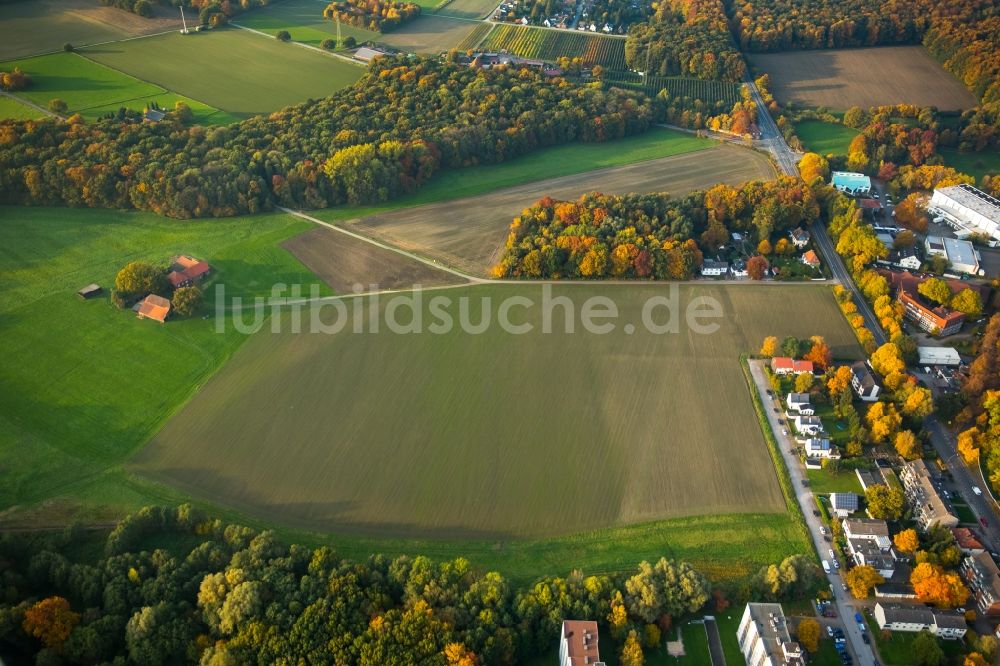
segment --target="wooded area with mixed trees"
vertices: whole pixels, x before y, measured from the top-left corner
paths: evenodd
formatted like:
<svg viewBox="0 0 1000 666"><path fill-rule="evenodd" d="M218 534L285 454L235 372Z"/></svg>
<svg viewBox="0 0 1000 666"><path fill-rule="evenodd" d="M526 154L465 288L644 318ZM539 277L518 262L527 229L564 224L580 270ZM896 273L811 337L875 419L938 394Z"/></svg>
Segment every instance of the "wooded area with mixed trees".
<svg viewBox="0 0 1000 666"><path fill-rule="evenodd" d="M759 239L768 239L772 233L810 224L819 217L820 208L812 190L797 178L783 177L774 182L752 181L736 186L722 184L675 200L665 193L612 196L595 193L585 195L575 202L562 202L544 198L513 220L504 253L493 272L496 277L596 278L607 277L654 279L689 279L701 267L704 253L715 253L720 246L727 244L733 231L749 233Z"/></svg>
<svg viewBox="0 0 1000 666"><path fill-rule="evenodd" d="M0 535L0 641L24 653L37 655L37 664L127 661L149 665L185 663L221 664L328 663L379 666L430 664L465 666L520 663L555 646L563 619L597 619L616 642L666 629L672 621L701 609L713 596L707 581L687 564L664 559L640 565L632 574L546 578L519 590L495 572L477 572L463 559L438 563L423 557L373 555L361 563L343 559L328 547L311 548L281 543L270 533L208 519L187 505L177 508L145 508L121 522L107 538L102 557L68 557L60 553L95 538L80 530L34 537ZM170 546L148 550L144 545L152 538Z"/></svg>
<svg viewBox="0 0 1000 666"><path fill-rule="evenodd" d="M388 32L419 16L422 8L416 3L375 0L340 0L330 3L323 11L323 16L328 19L341 21L348 24L375 32Z"/></svg>
<svg viewBox="0 0 1000 666"><path fill-rule="evenodd" d="M277 204L304 209L385 201L418 188L439 169L500 162L542 147L579 141L594 142L620 138L647 130L653 119L652 101L642 93L544 79L541 73L526 69L478 70L435 59L379 58L359 84L318 101L309 101L266 116L258 116L229 127L186 127L176 122L134 124L111 119L88 125L79 118L0 123L0 199L3 203L143 209L178 218L233 215L268 210Z"/></svg>

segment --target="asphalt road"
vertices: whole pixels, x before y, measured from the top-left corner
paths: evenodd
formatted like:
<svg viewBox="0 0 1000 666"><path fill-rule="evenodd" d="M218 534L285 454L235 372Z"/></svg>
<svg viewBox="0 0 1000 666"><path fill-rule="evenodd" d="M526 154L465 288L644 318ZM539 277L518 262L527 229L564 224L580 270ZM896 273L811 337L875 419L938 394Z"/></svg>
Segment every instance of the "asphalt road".
<svg viewBox="0 0 1000 666"><path fill-rule="evenodd" d="M746 83L757 106L758 126L760 130L760 136L756 143L760 147L765 149L772 154L782 171L787 175L798 176L799 172L797 165L801 155L792 150L788 145L770 114L754 82L748 76Z"/></svg>
<svg viewBox="0 0 1000 666"><path fill-rule="evenodd" d="M774 408L779 405L767 392L770 387L763 369L763 361L749 361L751 373L768 417L768 422L774 433L792 482L794 491L815 547L822 558L829 561L828 552L832 547L821 532L822 522L813 512L816 506L812 490L802 482L806 479L805 469L793 451L796 444L793 438L781 434L788 427L778 422L784 418L783 412L775 413ZM833 568L827 576L839 616L833 623L845 631L849 650L855 659L854 663L863 666L874 666L875 658L870 646L863 642L862 633L854 620L855 609L851 595L842 588L842 580L838 569Z"/></svg>

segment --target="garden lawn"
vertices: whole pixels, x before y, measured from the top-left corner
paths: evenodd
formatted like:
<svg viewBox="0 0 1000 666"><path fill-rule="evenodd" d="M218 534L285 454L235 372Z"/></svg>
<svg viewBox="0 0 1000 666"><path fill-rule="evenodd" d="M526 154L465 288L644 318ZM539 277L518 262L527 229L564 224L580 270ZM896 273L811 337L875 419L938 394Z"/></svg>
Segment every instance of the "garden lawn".
<svg viewBox="0 0 1000 666"><path fill-rule="evenodd" d="M807 470L810 487L815 494L843 493L852 492L863 496L861 487L854 469L842 469L836 473L832 472L827 468L817 470L813 469Z"/></svg>
<svg viewBox="0 0 1000 666"><path fill-rule="evenodd" d="M813 152L823 155L846 155L851 142L858 132L846 126L818 120L808 119L795 124L795 131L807 151Z"/></svg>
<svg viewBox="0 0 1000 666"><path fill-rule="evenodd" d="M866 613L866 619L870 635L878 647L878 651L882 658L882 663L886 666L909 666L917 664L912 647L913 642L918 634L911 632L891 632L891 636L887 640L882 638L880 629L872 617ZM960 640L955 641L938 639L938 643L942 648L946 656L947 663L957 663L961 661L960 656L966 654L964 642Z"/></svg>
<svg viewBox="0 0 1000 666"><path fill-rule="evenodd" d="M172 33L141 39L87 48L82 52L90 58L240 117L269 112L312 98L322 98L351 84L363 75L365 69L339 58L232 27L187 35Z"/></svg>
<svg viewBox="0 0 1000 666"><path fill-rule="evenodd" d="M0 343L15 362L0 366L0 453L4 482L0 487L0 508L56 496L75 484L87 483L118 464L153 433L165 418L196 390L245 339L241 334L216 334L212 321L200 318L169 320L165 325L137 319L131 312L115 309L107 295L119 267L136 260L165 263L176 253L189 253L209 261L216 270L214 284L224 283L228 294L264 295L274 282L318 282L279 243L309 226L294 217L276 215L182 223L149 214L108 211L9 207L2 210L0 269L7 287L0 294ZM82 302L74 292L93 281L106 289L102 297ZM99 501L119 502L115 495L132 496L125 486L111 485Z"/></svg>

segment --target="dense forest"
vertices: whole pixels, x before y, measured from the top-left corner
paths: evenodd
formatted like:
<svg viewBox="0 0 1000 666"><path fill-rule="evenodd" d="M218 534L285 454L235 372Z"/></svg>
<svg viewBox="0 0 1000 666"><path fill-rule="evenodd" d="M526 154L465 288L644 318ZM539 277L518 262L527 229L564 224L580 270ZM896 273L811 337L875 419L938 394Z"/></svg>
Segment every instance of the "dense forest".
<svg viewBox="0 0 1000 666"><path fill-rule="evenodd" d="M646 23L635 25L629 32L626 44L626 60L630 68L650 75L669 76L681 76L739 82L746 74L746 65L732 38L721 0L666 0L659 4L655 13Z"/></svg>
<svg viewBox="0 0 1000 666"><path fill-rule="evenodd" d="M323 11L323 16L328 19L341 21L345 23L376 32L388 32L411 20L416 19L420 15L421 7L413 2L400 2L377 0L340 0L330 3Z"/></svg>
<svg viewBox="0 0 1000 666"><path fill-rule="evenodd" d="M597 278L688 279L696 273L706 253L715 253L719 247L728 243L732 231L746 232L759 239L767 239L774 232L809 224L818 218L821 209L812 190L797 178L783 177L774 182L752 181L736 187L720 184L706 191L698 191L676 200L664 193L612 196L595 193L585 195L574 203L544 198L513 220L503 256L493 272L496 277Z"/></svg>
<svg viewBox="0 0 1000 666"><path fill-rule="evenodd" d="M587 576L576 571L564 578L543 578L520 590L495 572L478 572L464 559L437 563L423 556L390 558L375 554L361 563L343 559L328 547L311 548L281 543L271 534L207 518L189 506L174 508L144 508L118 525L107 538L101 555L86 555L96 535L73 529L46 536L0 535L0 653L34 655L38 664L140 663L149 666L184 663L229 664L317 663L370 666L516 664L554 648L563 619L596 619L612 641L601 640L602 653L608 654L631 635L658 637L673 621L701 609L714 597L716 608L726 603L721 593L713 593L704 577L685 563L661 559L620 575ZM815 579L815 561L800 557L781 563L778 589L762 574L771 594L798 594Z"/></svg>
<svg viewBox="0 0 1000 666"><path fill-rule="evenodd" d="M88 125L77 117L69 122L49 120L0 123L0 202L13 204L137 208L179 218L232 215L265 210L279 204L293 207L320 208L340 204L384 201L416 189L441 168L501 162L544 146L615 139L645 131L653 120L653 102L642 93L602 88L599 83L581 85L526 69L478 70L435 59L379 58L357 85L318 101L310 101L228 127L187 127L174 120L140 124L111 119Z"/></svg>

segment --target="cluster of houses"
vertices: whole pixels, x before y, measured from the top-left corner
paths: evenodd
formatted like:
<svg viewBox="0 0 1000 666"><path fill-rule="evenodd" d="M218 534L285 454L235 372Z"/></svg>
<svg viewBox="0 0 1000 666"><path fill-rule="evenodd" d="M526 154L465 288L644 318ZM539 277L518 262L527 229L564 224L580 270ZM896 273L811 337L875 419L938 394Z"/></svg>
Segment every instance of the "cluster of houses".
<svg viewBox="0 0 1000 666"><path fill-rule="evenodd" d="M701 277L720 277L738 279L747 278L749 274L746 268L745 238L738 231L731 234L732 247L734 251L731 261L726 261L719 258L705 259L700 270ZM817 270L821 267L821 261L814 249L807 249L811 239L809 231L800 227L789 232L790 242L796 249L802 251L799 260L805 265Z"/></svg>

